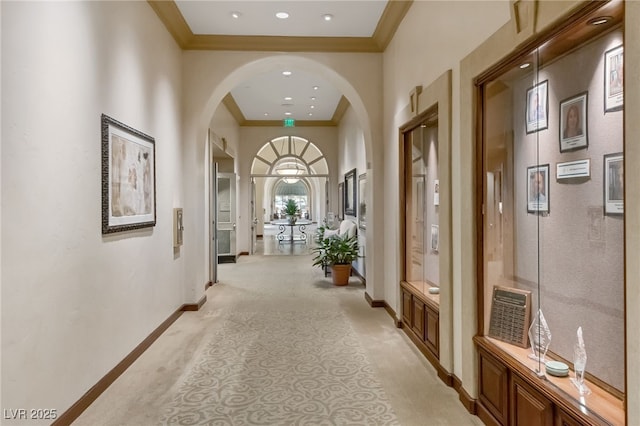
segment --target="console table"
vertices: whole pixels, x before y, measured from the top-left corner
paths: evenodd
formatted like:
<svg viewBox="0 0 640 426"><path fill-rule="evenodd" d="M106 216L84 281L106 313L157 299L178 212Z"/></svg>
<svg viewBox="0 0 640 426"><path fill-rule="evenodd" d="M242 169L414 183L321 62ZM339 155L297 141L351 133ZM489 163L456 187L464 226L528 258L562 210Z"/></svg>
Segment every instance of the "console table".
<svg viewBox="0 0 640 426"><path fill-rule="evenodd" d="M306 220L297 220L293 225L287 220L276 220L271 222L273 224L279 227L279 232L276 237L280 243L288 243L292 244L297 241L302 242L306 244L307 240L307 235L305 232L306 226L312 224L312 221ZM290 228L290 232L288 235L286 232L288 226ZM298 231L296 234L296 226Z"/></svg>

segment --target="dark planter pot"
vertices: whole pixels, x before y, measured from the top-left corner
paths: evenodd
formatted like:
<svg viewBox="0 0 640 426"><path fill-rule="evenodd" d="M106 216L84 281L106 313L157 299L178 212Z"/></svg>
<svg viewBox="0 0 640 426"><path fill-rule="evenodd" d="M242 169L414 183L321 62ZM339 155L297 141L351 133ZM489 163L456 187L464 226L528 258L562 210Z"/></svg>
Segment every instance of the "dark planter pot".
<svg viewBox="0 0 640 426"><path fill-rule="evenodd" d="M345 265L331 265L332 272L332 276L333 284L337 286L343 286L348 285L350 275L351 271L351 267L350 263Z"/></svg>

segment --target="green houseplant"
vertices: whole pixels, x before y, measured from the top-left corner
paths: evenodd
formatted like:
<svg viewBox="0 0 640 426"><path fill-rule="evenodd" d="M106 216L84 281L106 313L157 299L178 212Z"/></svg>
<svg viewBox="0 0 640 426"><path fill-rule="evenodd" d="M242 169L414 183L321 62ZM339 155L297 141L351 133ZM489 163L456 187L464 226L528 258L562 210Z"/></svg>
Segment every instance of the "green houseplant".
<svg viewBox="0 0 640 426"><path fill-rule="evenodd" d="M289 198L285 204L284 208L284 212L287 216L292 224L296 222L296 215L298 211L298 206L295 200L290 198Z"/></svg>
<svg viewBox="0 0 640 426"><path fill-rule="evenodd" d="M315 255L313 259L313 266L326 267L331 266L333 285L347 285L351 271L351 263L360 257L359 252L358 239L356 235L351 237L345 236L337 236L324 237L324 228L319 227L316 241L316 246L311 250Z"/></svg>

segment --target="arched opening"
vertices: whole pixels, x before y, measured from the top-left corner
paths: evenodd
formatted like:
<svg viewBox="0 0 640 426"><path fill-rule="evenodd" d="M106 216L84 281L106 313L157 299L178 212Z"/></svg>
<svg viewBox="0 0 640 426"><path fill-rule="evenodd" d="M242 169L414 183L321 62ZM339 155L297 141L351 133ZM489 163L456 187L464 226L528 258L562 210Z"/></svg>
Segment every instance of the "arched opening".
<svg viewBox="0 0 640 426"><path fill-rule="evenodd" d="M289 198L297 202L299 217L317 224L326 216L328 202L327 185L329 174L328 165L323 152L312 142L299 136L281 136L270 140L261 147L253 159L250 172L254 211L252 232L253 252L259 237L264 237L270 225L285 218L284 206Z"/></svg>

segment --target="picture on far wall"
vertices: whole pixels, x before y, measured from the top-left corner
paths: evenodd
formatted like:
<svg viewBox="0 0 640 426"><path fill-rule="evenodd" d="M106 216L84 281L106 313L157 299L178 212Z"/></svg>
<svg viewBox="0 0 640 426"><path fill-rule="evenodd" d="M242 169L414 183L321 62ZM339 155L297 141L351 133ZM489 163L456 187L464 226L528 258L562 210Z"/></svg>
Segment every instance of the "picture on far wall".
<svg viewBox="0 0 640 426"><path fill-rule="evenodd" d="M102 150L102 234L106 234L155 226L156 222L155 179L155 142L153 138L122 123L102 113L101 120Z"/></svg>
<svg viewBox="0 0 640 426"><path fill-rule="evenodd" d="M605 74L604 78L605 88L604 98L605 112L617 111L622 109L624 101L623 82L623 46L621 45L605 52L605 62L604 66Z"/></svg>
<svg viewBox="0 0 640 426"><path fill-rule="evenodd" d="M339 221L344 219L344 201L345 197L344 188L344 183L342 182L338 184L338 190L339 194L338 199L338 217Z"/></svg>
<svg viewBox="0 0 640 426"><path fill-rule="evenodd" d="M588 147L588 115L587 117L588 91L564 100L560 102L560 118L559 123L560 139L560 152L566 152L586 148Z"/></svg>
<svg viewBox="0 0 640 426"><path fill-rule="evenodd" d="M549 164L544 165L527 167L527 212L549 212Z"/></svg>
<svg viewBox="0 0 640 426"><path fill-rule="evenodd" d="M345 174L345 190L344 211L345 215L353 216L357 216L357 209L356 205L357 201L356 174L356 170L355 168Z"/></svg>
<svg viewBox="0 0 640 426"><path fill-rule="evenodd" d="M439 206L439 180L437 179L435 180L434 181L434 196L433 203L434 201L434 206Z"/></svg>
<svg viewBox="0 0 640 426"><path fill-rule="evenodd" d="M608 154L604 156L604 213L608 215L624 213L624 182L623 153L615 153L613 154Z"/></svg>
<svg viewBox="0 0 640 426"><path fill-rule="evenodd" d="M543 130L548 128L548 80L546 80L528 89L526 97L526 114L525 112L526 130L527 134Z"/></svg>
<svg viewBox="0 0 640 426"><path fill-rule="evenodd" d="M433 225L432 223L431 228L431 250L437 252L439 249L439 226L437 225Z"/></svg>
<svg viewBox="0 0 640 426"><path fill-rule="evenodd" d="M366 183L366 173L359 175L358 180L358 191L360 200L359 204L359 208L358 217L359 228L366 229L366 210L367 212L366 205L365 193Z"/></svg>

